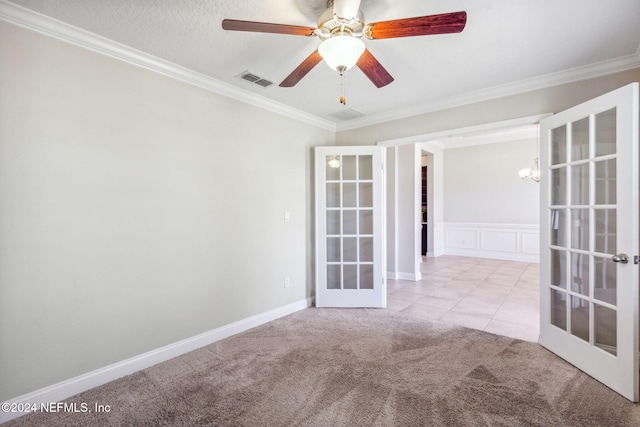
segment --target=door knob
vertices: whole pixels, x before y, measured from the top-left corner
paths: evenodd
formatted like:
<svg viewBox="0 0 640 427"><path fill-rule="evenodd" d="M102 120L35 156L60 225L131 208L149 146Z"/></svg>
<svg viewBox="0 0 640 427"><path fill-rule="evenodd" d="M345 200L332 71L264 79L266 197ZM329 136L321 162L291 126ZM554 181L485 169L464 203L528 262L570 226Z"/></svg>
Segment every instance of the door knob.
<svg viewBox="0 0 640 427"><path fill-rule="evenodd" d="M629 259L628 260L628 255L621 253L622 254L615 255L611 258L613 262L621 263L625 264L628 263Z"/></svg>

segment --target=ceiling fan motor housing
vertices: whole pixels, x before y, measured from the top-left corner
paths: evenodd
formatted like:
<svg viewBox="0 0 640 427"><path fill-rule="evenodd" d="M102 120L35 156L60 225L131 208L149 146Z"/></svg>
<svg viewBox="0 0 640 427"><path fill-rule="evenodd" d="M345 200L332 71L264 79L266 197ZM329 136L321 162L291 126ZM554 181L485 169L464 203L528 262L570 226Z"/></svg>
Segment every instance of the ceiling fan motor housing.
<svg viewBox="0 0 640 427"><path fill-rule="evenodd" d="M354 37L363 37L365 25L364 22L364 15L360 10L358 13L356 18L349 20L343 20L339 18L333 13L333 9L329 8L318 17L318 28L317 33L320 39L325 40L339 33L347 33Z"/></svg>

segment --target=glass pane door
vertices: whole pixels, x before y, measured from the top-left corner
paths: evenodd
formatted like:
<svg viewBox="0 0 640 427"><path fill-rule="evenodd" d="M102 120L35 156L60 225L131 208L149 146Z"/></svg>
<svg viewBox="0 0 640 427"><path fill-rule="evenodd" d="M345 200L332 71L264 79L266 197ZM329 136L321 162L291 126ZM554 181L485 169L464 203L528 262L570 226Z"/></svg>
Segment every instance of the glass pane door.
<svg viewBox="0 0 640 427"><path fill-rule="evenodd" d="M382 274L382 192L382 149L378 147L316 147L316 178L317 264L316 305L339 307L381 307L385 305L386 296Z"/></svg>
<svg viewBox="0 0 640 427"><path fill-rule="evenodd" d="M638 254L638 84L628 86L541 121L542 150L541 155L541 230L541 269L541 328L540 343L631 400L638 401L638 266L633 265L633 254Z"/></svg>
<svg viewBox="0 0 640 427"><path fill-rule="evenodd" d="M616 265L610 259L617 254L616 237L617 233L616 210L616 108L563 124L551 130L551 162L549 172L552 178L552 197L549 213L553 223L550 248L553 279L550 283L551 323L588 344L614 355L617 353L616 306Z"/></svg>

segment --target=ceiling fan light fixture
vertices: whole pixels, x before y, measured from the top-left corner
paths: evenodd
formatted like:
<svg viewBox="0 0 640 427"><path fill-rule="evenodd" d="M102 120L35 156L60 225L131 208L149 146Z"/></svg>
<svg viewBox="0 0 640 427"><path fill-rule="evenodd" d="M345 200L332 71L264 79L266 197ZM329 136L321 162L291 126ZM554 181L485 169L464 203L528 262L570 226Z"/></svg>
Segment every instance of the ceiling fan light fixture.
<svg viewBox="0 0 640 427"><path fill-rule="evenodd" d="M337 35L322 42L318 48L318 52L330 68L337 70L341 73L346 70L352 68L358 61L365 49L365 45L363 41L358 38L348 35Z"/></svg>

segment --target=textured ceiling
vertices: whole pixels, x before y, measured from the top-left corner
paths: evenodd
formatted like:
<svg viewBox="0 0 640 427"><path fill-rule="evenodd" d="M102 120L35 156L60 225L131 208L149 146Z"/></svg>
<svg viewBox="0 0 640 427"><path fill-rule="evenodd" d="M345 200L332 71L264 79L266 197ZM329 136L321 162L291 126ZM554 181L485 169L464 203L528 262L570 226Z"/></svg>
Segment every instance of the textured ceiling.
<svg viewBox="0 0 640 427"><path fill-rule="evenodd" d="M560 73L579 77L582 71L593 68L603 72L640 64L640 1L636 0L403 0L362 0L361 9L369 22L466 10L468 16L466 29L459 34L365 41L367 47L395 78L394 83L377 90L357 67L348 71L346 78L347 107L338 103L339 79L337 73L320 63L294 88L281 88L276 86L319 45L320 40L314 37L223 31L220 22L225 18L290 24L316 27L316 18L326 7L324 0L12 0L11 2L104 37L318 117L340 123L333 114L355 109L370 118L381 118L404 111L421 111L437 105L445 106L467 98L471 94L496 93L497 87L528 87L523 83L542 84ZM245 70L277 83L265 89L237 78Z"/></svg>

